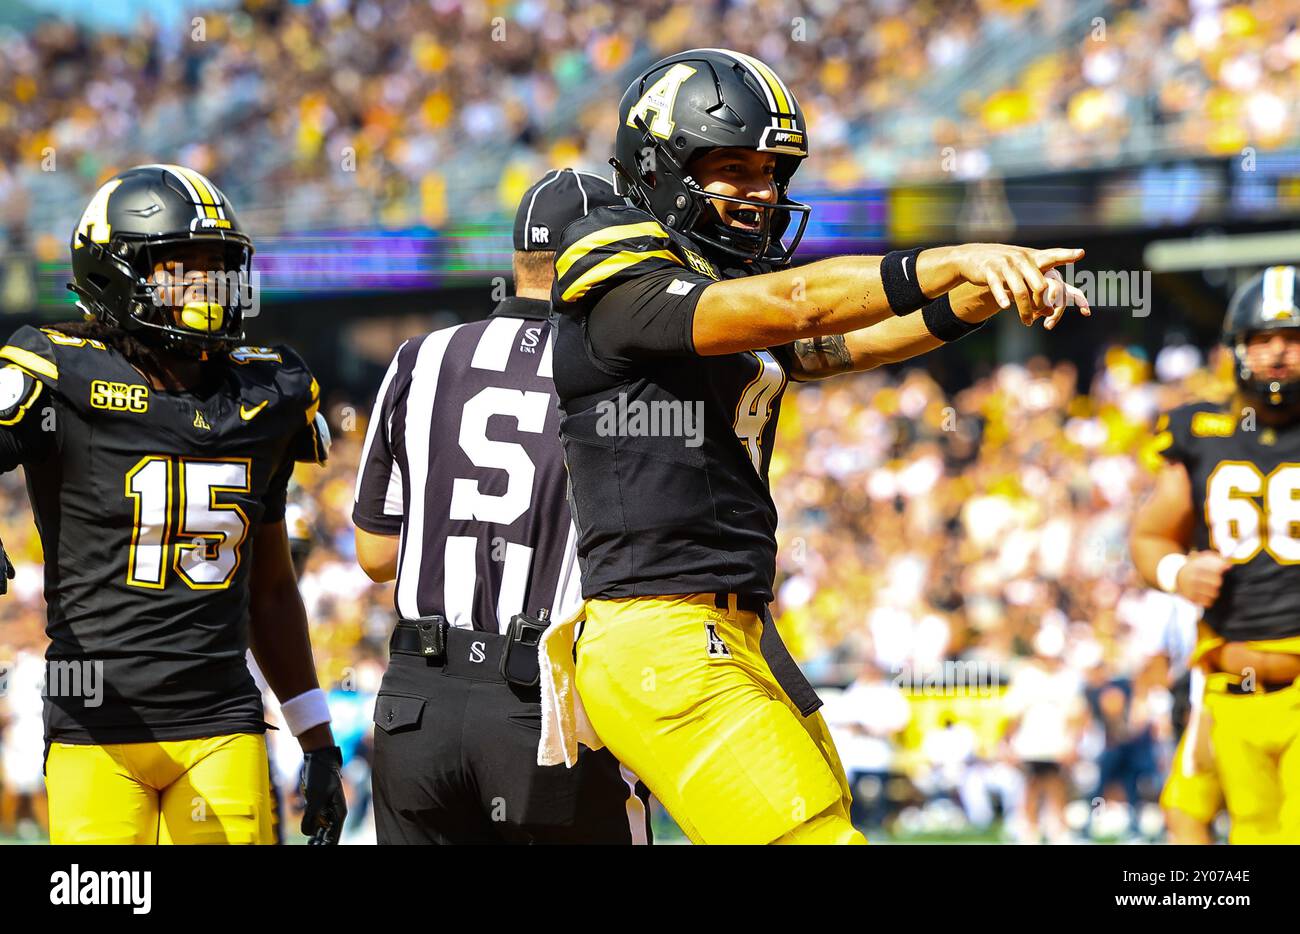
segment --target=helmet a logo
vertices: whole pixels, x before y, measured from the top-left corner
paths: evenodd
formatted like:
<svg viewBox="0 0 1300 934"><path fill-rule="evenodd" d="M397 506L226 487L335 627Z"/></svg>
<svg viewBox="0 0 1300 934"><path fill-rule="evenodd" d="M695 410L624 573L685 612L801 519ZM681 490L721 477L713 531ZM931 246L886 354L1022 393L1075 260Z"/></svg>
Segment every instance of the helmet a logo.
<svg viewBox="0 0 1300 934"><path fill-rule="evenodd" d="M636 117L646 122L652 134L666 140L671 134L675 125L672 116L674 105L683 83L696 72L695 68L683 63L677 63L647 89L630 111L626 122L629 127L637 128ZM653 111L653 119L646 116Z"/></svg>
<svg viewBox="0 0 1300 934"><path fill-rule="evenodd" d="M82 235L94 243L107 243L110 239L111 229L107 217L110 196L124 181L120 178L115 178L101 186L89 203L82 216L73 239L73 249L83 248Z"/></svg>

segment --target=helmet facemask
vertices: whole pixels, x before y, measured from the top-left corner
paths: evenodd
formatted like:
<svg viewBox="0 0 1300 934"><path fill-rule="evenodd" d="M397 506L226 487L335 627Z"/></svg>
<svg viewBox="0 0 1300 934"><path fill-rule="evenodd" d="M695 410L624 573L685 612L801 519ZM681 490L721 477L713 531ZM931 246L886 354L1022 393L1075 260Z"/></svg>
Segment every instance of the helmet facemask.
<svg viewBox="0 0 1300 934"><path fill-rule="evenodd" d="M809 206L791 201L785 195L791 171L789 157L777 157L777 169L772 179L778 195L775 201L763 201L720 194L702 188L691 174L685 177L694 198L701 200L703 205L690 232L693 237L724 253L749 261L757 261L785 266L790 260L795 248L802 238L810 211ZM757 229L751 230L729 224L719 211L716 202L755 211L758 219ZM800 222L789 247L781 240L795 214L799 214ZM696 160L709 154L709 149L696 154Z"/></svg>
<svg viewBox="0 0 1300 934"><path fill-rule="evenodd" d="M1270 407L1285 408L1300 404L1300 373L1288 379L1272 378L1257 375L1251 368L1248 361L1249 339L1256 334L1271 333L1270 331L1257 331L1238 335L1232 346L1237 384L1244 393Z"/></svg>
<svg viewBox="0 0 1300 934"><path fill-rule="evenodd" d="M251 268L252 246L243 236L186 237L159 239L115 238L107 244L94 243L81 234L82 248L90 250L98 268L74 289L86 314L180 356L201 357L243 342L245 314L255 313L256 299L252 290ZM210 256L195 261L199 246L210 248ZM204 273L201 281L186 281L196 269ZM158 274L158 267L175 263L171 269ZM190 260L176 260L178 252Z"/></svg>

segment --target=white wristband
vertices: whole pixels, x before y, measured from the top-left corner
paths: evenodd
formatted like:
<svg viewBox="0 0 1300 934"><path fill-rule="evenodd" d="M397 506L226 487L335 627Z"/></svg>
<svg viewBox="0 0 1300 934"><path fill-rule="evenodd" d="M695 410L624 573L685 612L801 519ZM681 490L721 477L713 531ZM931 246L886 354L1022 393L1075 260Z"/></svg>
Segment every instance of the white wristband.
<svg viewBox="0 0 1300 934"><path fill-rule="evenodd" d="M286 724L293 735L298 736L307 730L324 723L329 723L331 719L325 692L317 687L281 703L281 712Z"/></svg>
<svg viewBox="0 0 1300 934"><path fill-rule="evenodd" d="M1188 560L1188 555L1174 552L1163 557L1159 562L1156 569L1156 580L1160 589L1168 593L1176 593L1177 576Z"/></svg>

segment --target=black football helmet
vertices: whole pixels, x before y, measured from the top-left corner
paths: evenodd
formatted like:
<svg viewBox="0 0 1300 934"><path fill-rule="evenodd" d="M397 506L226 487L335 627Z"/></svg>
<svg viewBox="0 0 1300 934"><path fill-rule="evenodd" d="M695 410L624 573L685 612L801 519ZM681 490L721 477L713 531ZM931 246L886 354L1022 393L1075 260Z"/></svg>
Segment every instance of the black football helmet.
<svg viewBox="0 0 1300 934"><path fill-rule="evenodd" d="M1253 375L1246 362L1247 339L1253 334L1270 330L1300 328L1300 308L1297 304L1297 266L1274 266L1255 276L1238 289L1232 297L1224 323L1222 340L1234 353L1236 382L1242 390L1270 405L1282 406L1300 403L1300 378L1285 381L1260 379Z"/></svg>
<svg viewBox="0 0 1300 934"><path fill-rule="evenodd" d="M686 233L716 251L745 260L781 265L788 263L803 234L811 208L786 196L791 177L807 154L806 123L797 100L771 68L749 55L721 49L697 49L676 54L654 64L633 82L622 98L613 160L618 192L671 228ZM689 174L687 167L695 156L718 147L738 147L776 154L776 204L706 193ZM758 209L763 221L758 231L742 231L724 224L708 201L715 199ZM800 215L798 227L788 244L782 241L794 214Z"/></svg>
<svg viewBox="0 0 1300 934"><path fill-rule="evenodd" d="M96 319L170 350L191 356L219 350L244 341L244 314L253 307L251 261L254 249L224 194L199 172L177 165L140 165L118 174L101 186L84 212L71 238L73 280L67 287L76 294L86 317ZM169 251L197 243L211 244L221 257L224 271L218 287L202 301L185 301L178 307L166 299L167 289L150 282L156 262L167 257Z"/></svg>

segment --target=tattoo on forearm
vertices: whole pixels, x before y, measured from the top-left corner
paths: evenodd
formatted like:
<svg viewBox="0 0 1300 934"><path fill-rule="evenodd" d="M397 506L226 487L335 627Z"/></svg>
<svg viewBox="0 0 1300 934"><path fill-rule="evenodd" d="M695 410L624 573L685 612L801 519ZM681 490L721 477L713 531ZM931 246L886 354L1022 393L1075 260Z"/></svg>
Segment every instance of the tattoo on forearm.
<svg viewBox="0 0 1300 934"><path fill-rule="evenodd" d="M832 335L794 341L794 351L799 372L802 376L814 378L846 372L852 369L852 355L847 345L844 335Z"/></svg>

